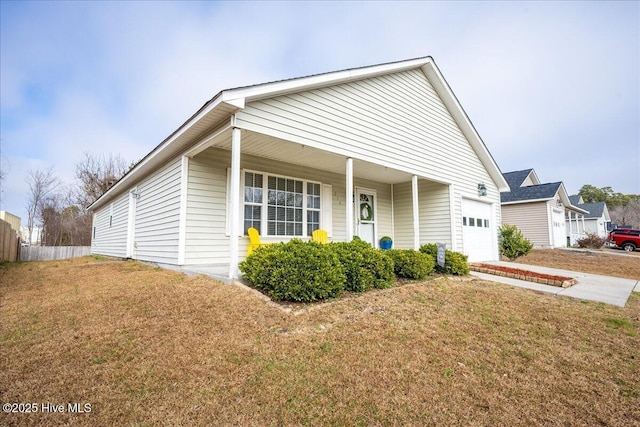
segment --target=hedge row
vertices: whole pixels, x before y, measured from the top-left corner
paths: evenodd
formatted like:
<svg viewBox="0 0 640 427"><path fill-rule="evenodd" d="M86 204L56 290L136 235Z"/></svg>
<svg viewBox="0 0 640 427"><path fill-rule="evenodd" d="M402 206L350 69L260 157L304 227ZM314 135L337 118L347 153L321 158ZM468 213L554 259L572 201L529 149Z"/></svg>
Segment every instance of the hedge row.
<svg viewBox="0 0 640 427"><path fill-rule="evenodd" d="M423 246L420 251L406 250L396 250L382 251L372 247L367 243L357 238L350 242L323 244L295 239L288 242L262 246L254 251L239 267L244 277L255 287L268 295L274 300L308 302L336 297L344 290L358 292L362 292L375 288L386 288L391 286L395 277L414 279L423 279L433 272L433 267L449 274L468 274L469 270L464 255L448 251L445 258L449 264L445 269L438 269L434 262L435 256L428 251L429 245Z"/></svg>

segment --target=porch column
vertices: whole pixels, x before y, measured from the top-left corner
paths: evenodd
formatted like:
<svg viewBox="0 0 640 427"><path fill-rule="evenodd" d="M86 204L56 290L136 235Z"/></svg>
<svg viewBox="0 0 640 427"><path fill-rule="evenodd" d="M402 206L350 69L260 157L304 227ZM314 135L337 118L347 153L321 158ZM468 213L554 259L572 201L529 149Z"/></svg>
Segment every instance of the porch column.
<svg viewBox="0 0 640 427"><path fill-rule="evenodd" d="M347 158L346 165L346 237L348 242L352 241L354 236L353 217L354 188L353 187L353 158Z"/></svg>
<svg viewBox="0 0 640 427"><path fill-rule="evenodd" d="M582 225L582 234L586 234L585 230L584 215L584 214L581 215Z"/></svg>
<svg viewBox="0 0 640 427"><path fill-rule="evenodd" d="M241 141L241 130L235 127L232 130L231 162L230 209L230 233L229 240L230 244L229 269L229 278L232 279L239 277L238 262L239 264L239 244L240 220L239 216L240 196L240 163Z"/></svg>
<svg viewBox="0 0 640 427"><path fill-rule="evenodd" d="M572 211L568 211L569 227L569 233L570 239L573 233L572 218ZM570 242L571 244L571 239Z"/></svg>
<svg viewBox="0 0 640 427"><path fill-rule="evenodd" d="M413 212L413 222L414 244L414 250L418 250L420 246L419 223L419 214L418 191L418 176L414 175L412 177L412 190Z"/></svg>

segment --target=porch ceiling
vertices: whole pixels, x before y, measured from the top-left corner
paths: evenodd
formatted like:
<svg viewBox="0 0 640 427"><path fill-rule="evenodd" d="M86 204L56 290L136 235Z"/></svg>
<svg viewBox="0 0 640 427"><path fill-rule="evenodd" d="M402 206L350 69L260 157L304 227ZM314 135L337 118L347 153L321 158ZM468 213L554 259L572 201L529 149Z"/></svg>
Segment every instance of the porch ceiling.
<svg viewBox="0 0 640 427"><path fill-rule="evenodd" d="M248 154L256 156L339 174L345 174L346 168L346 157L341 155L258 133L242 130L242 138L241 142L242 154ZM392 184L411 180L411 174L383 166L359 160L354 157L354 177ZM212 146L231 151L231 130L224 132L212 141Z"/></svg>

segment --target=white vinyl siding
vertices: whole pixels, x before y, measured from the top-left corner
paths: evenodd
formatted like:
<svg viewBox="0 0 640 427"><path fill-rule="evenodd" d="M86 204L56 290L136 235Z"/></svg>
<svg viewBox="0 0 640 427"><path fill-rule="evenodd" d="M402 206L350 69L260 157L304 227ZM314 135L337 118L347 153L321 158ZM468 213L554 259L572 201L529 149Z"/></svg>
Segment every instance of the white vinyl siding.
<svg viewBox="0 0 640 427"><path fill-rule="evenodd" d="M529 240L538 248L543 248L550 247L549 232L549 219L548 206L546 202L535 202L531 203L527 203L508 205L502 205L502 224L516 225Z"/></svg>
<svg viewBox="0 0 640 427"><path fill-rule="evenodd" d="M126 193L121 195L112 203L97 211L94 216L94 236L92 239L92 253L97 254L116 257L125 257L126 253L128 214L128 205L129 195Z"/></svg>
<svg viewBox="0 0 640 427"><path fill-rule="evenodd" d="M448 248L451 248L451 234L449 200L449 188L445 185L419 179L418 186L420 244L442 242L446 243ZM394 184L394 205L395 237L394 248L403 249L413 249L413 219L411 182Z"/></svg>
<svg viewBox="0 0 640 427"><path fill-rule="evenodd" d="M147 261L172 264L177 264L178 258L179 224L180 214L181 158L177 158L137 185L137 191L140 195L136 202L136 212L134 238L134 258Z"/></svg>
<svg viewBox="0 0 640 427"><path fill-rule="evenodd" d="M240 127L328 151L348 156L408 172L433 181L455 184L457 192L463 196L477 197L477 183L484 183L488 191L487 200L495 203L499 202L498 190L486 170L425 75L418 69L354 82L251 102L237 114L237 123Z"/></svg>

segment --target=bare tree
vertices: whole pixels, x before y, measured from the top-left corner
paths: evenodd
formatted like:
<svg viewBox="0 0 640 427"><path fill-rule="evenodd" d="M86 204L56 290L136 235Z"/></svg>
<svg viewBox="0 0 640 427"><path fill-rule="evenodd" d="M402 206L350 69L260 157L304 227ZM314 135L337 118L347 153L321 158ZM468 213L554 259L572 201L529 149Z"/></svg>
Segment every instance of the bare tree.
<svg viewBox="0 0 640 427"><path fill-rule="evenodd" d="M620 205L612 209L610 213L611 218L612 222L621 225L630 225L634 227L640 227L640 198L636 198L625 205Z"/></svg>
<svg viewBox="0 0 640 427"><path fill-rule="evenodd" d="M29 237L29 242L31 242L33 228L38 214L44 200L57 188L60 183L58 177L54 174L53 167L50 167L47 171L29 169L25 180L29 187L29 192L26 205L28 216L27 221L27 225Z"/></svg>
<svg viewBox="0 0 640 427"><path fill-rule="evenodd" d="M104 193L130 169L130 165L119 155L108 154L108 155L95 156L85 152L85 157L80 163L76 165L76 176L78 183L78 187L76 195L76 203L84 209L92 203Z"/></svg>

